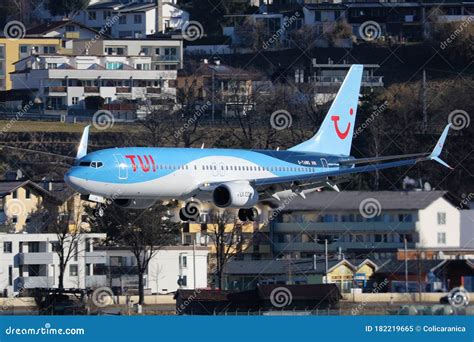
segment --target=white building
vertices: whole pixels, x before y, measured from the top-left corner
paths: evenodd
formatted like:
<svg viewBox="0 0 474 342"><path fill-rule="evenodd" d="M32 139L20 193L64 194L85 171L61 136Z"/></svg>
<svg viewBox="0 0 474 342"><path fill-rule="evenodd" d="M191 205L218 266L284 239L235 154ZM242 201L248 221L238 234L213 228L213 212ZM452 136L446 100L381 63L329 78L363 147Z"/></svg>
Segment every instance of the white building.
<svg viewBox="0 0 474 342"><path fill-rule="evenodd" d="M85 10L80 12L76 19L86 25L99 31L106 26L107 33L116 38L141 38L167 30L180 30L189 19L189 13L179 8L174 0L170 2L161 1L157 6L156 1L126 2L100 2L92 4Z"/></svg>
<svg viewBox="0 0 474 342"><path fill-rule="evenodd" d="M283 208L277 218L270 223L273 239L273 250L276 255L297 257L311 257L315 254L324 254L324 239L329 241L328 249L333 253L341 252L347 257L369 257L375 260L393 257L399 250L404 248L406 238L407 248L429 251L458 250L471 248L465 238L469 232L461 233L461 214L463 210L458 209L459 203L445 191L390 191L368 192L351 191L337 192L324 191L308 195L306 200L295 198Z"/></svg>
<svg viewBox="0 0 474 342"><path fill-rule="evenodd" d="M0 234L0 290L3 296L10 296L28 289L41 287L48 288L58 287L59 265L59 258L53 247L58 240L57 234L5 234ZM105 234L96 234L86 233L76 239L77 245L77 251L67 265L64 276L64 288L80 288L101 286L106 283L106 275L97 275L95 271L98 266L106 263L106 253L102 251L95 251L93 241L105 238ZM69 246L67 242L64 247L68 250Z"/></svg>
<svg viewBox="0 0 474 342"><path fill-rule="evenodd" d="M0 292L4 297L35 288L58 288L59 264L59 259L54 247L58 240L57 234L11 234L1 233L0 238ZM88 233L81 234L77 241L77 251L68 263L64 276L64 288L96 288L106 286L119 289L124 293L126 288L131 292L136 290L138 283L136 268L136 259L129 250L122 248L103 248L97 247L99 241L105 239L105 234ZM167 293L181 289L207 288L208 248L197 246L193 252L193 247L187 246L172 246L161 248L151 259L144 277L146 294ZM69 246L66 242L65 247L67 251Z"/></svg>
<svg viewBox="0 0 474 342"><path fill-rule="evenodd" d="M170 246L159 249L150 260L144 279L145 289L145 294L165 294L181 289L207 288L208 255L209 248L197 246L193 252L193 246ZM122 293L127 292L124 290L135 290L138 285L138 278L136 272L136 258L129 250L122 248L104 248L107 258L106 273L109 274L108 285L115 288L120 288Z"/></svg>
<svg viewBox="0 0 474 342"><path fill-rule="evenodd" d="M173 100L176 95L176 88L177 70L153 70L153 57L138 55L121 56L113 55L40 55L28 57L17 62L15 66L15 71L11 76L14 90L28 90L29 93L36 92L34 103L43 103L44 113L61 114L66 114L68 109L85 109L85 99L90 96L101 96L105 101L105 106L101 109L109 109L109 105L119 105L125 102L131 102L150 101L152 105L164 100Z"/></svg>

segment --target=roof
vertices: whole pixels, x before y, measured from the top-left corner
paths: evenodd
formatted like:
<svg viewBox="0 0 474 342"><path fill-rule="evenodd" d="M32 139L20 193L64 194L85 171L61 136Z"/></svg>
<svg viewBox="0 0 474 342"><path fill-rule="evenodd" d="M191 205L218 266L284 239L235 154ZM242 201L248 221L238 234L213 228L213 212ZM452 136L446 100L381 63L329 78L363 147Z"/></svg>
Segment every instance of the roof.
<svg viewBox="0 0 474 342"><path fill-rule="evenodd" d="M55 21L43 23L39 25L35 26L31 28L26 31L26 36L30 36L43 35L47 33L60 28L67 25L76 25L86 30L88 30L94 33L98 33L99 32L87 26L75 21L69 20L61 20L59 21Z"/></svg>
<svg viewBox="0 0 474 342"><path fill-rule="evenodd" d="M130 3L125 5L116 10L118 12L123 12L125 13L130 12L143 12L156 8L156 4L154 3L138 3L132 2Z"/></svg>
<svg viewBox="0 0 474 342"><path fill-rule="evenodd" d="M0 198L4 197L11 193L17 189L23 187L29 187L43 195L47 196L62 203L74 195L74 191L69 188L64 182L47 182L51 186L51 190L49 190L39 184L34 182L30 180L21 180L17 181L0 181Z"/></svg>
<svg viewBox="0 0 474 342"><path fill-rule="evenodd" d="M108 1L106 2L99 2L91 5L87 7L88 10L101 9L113 9L117 7L121 8L119 7L125 6L119 1Z"/></svg>
<svg viewBox="0 0 474 342"><path fill-rule="evenodd" d="M446 260L407 260L408 270L408 274L419 274L419 269L423 272L427 272L434 271L439 265ZM375 273L380 274L405 274L405 260L388 260L377 269Z"/></svg>
<svg viewBox="0 0 474 342"><path fill-rule="evenodd" d="M321 274L325 273L325 260L319 258L316 263L316 271L314 268L314 263L313 259L295 259L291 260L285 259L277 259L275 260L235 260L228 263L225 268L225 273L235 275L276 275L287 274L290 272L294 274ZM334 259L332 260L328 260L328 270L330 271L340 265L345 264L355 270L360 266L367 263L371 264L376 268L378 267L375 263L369 260L365 259L354 260L350 262L346 259L339 260Z"/></svg>
<svg viewBox="0 0 474 342"><path fill-rule="evenodd" d="M289 211L334 210L359 210L361 202L368 199L372 199L378 201L382 210L417 210L425 208L438 199L444 197L448 194L446 191L379 191L375 192L365 191L344 191L340 192L328 191L322 191L306 195L306 200L300 197L296 197L280 211ZM274 203L279 206L279 201Z"/></svg>

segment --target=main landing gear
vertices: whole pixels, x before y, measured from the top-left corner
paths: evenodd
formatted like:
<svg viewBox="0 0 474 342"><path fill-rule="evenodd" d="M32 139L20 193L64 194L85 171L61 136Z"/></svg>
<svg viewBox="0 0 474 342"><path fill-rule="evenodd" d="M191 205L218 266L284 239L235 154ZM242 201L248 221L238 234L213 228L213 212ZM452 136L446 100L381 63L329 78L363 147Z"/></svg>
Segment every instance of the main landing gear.
<svg viewBox="0 0 474 342"><path fill-rule="evenodd" d="M258 210L255 208L251 208L245 209L243 208L238 210L238 216L239 220L244 221L242 222L249 221L256 221L256 220L258 216Z"/></svg>

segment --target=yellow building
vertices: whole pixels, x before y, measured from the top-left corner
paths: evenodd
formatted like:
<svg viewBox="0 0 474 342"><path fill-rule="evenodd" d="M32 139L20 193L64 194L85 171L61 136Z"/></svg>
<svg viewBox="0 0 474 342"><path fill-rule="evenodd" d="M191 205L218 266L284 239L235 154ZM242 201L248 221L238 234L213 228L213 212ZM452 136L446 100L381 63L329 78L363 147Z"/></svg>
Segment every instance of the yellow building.
<svg viewBox="0 0 474 342"><path fill-rule="evenodd" d="M9 74L15 70L14 63L33 54L50 54L55 53L61 50L62 42L61 38L44 38L40 37L16 39L18 40L0 37L0 90L8 90L12 89L12 83Z"/></svg>
<svg viewBox="0 0 474 342"><path fill-rule="evenodd" d="M232 248L231 252L235 255L237 259L269 259L272 257L271 252L271 248L268 225L264 225L260 223L254 222L243 223L238 221L236 224L232 223L226 224L225 231L230 238L231 233L234 229ZM192 245L195 240L198 246L206 246L210 247L210 255L215 254L216 250L213 238L219 225L212 223L202 224L193 222L184 224L182 239L183 244Z"/></svg>
<svg viewBox="0 0 474 342"><path fill-rule="evenodd" d="M27 180L0 181L0 226L4 231L14 230L15 232L30 231L36 231L42 228L44 221L40 214L37 218L34 214L40 210L47 209L50 213L54 212L59 214L70 213L70 230L75 229L77 224L81 223L81 219L84 212L83 202L79 195L70 190L63 182L47 182L40 184Z"/></svg>

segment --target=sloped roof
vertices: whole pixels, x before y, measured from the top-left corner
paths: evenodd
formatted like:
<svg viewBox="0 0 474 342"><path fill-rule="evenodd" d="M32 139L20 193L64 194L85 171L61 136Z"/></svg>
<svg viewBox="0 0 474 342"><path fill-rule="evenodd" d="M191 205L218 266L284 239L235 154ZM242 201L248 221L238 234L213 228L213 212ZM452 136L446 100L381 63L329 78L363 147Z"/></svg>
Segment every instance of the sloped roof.
<svg viewBox="0 0 474 342"><path fill-rule="evenodd" d="M75 21L69 20L61 20L59 21L53 21L40 24L31 28L26 31L26 36L32 36L43 35L60 28L66 25L76 25L86 30L96 33L98 33L99 32L87 26Z"/></svg>
<svg viewBox="0 0 474 342"><path fill-rule="evenodd" d="M375 192L365 191L344 191L340 192L328 191L323 191L306 195L306 200L300 197L296 197L282 209L283 212L287 211L332 210L358 210L361 202L368 199L373 199L379 202L382 210L416 210L425 208L438 199L447 196L447 191L379 191ZM280 202L274 202L278 206Z"/></svg>

